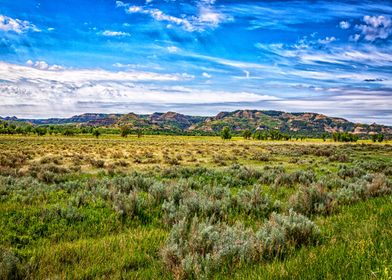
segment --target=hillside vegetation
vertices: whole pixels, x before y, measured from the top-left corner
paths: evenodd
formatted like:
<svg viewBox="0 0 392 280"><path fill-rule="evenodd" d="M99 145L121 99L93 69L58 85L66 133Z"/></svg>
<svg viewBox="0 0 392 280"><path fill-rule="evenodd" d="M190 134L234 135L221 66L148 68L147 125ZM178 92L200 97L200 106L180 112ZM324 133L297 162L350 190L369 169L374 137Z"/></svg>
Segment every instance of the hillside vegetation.
<svg viewBox="0 0 392 280"><path fill-rule="evenodd" d="M149 115L140 115L132 113L126 114L85 114L64 119L28 119L6 118L2 119L14 122L24 122L39 125L59 125L74 124L81 126L116 128L126 126L133 130L142 129L146 131L170 132L179 134L183 133L200 134L210 134L214 135L218 133L226 126L235 132L240 132L248 129L252 131L275 130L293 135L319 136L323 133L344 132L360 135L366 135L376 133L380 133L388 135L392 135L392 128L387 126L375 124L369 125L356 123L340 118L329 117L321 114L313 113L289 113L277 111L239 110L232 112L222 112L213 117L189 116L173 112L161 113L156 113Z"/></svg>

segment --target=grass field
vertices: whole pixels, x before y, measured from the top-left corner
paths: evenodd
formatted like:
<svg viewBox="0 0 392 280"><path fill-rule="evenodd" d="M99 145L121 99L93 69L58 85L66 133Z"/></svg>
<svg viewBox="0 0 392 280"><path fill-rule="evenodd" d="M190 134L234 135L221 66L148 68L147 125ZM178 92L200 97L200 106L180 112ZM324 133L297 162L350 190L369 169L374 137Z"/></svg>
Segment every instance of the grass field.
<svg viewBox="0 0 392 280"><path fill-rule="evenodd" d="M246 140L237 137L227 142L216 137L165 136L121 137L105 135L97 139L90 137L40 137L0 136L0 279L392 279L392 145L387 143L375 144L368 142L345 144L315 140L277 142Z"/></svg>

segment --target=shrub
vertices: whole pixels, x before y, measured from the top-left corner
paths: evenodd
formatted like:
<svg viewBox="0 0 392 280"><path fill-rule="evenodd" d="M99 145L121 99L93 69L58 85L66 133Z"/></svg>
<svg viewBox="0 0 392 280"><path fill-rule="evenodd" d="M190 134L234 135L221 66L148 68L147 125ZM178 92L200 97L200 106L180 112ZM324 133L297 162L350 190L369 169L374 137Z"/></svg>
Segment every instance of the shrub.
<svg viewBox="0 0 392 280"><path fill-rule="evenodd" d="M117 193L113 198L113 209L123 217L126 217L133 218L141 214L145 204L144 199L135 191L133 191L128 194L121 193Z"/></svg>
<svg viewBox="0 0 392 280"><path fill-rule="evenodd" d="M346 165L340 165L339 167L338 176L344 179L349 178L358 178L364 175L366 172L362 169L358 167L354 166L351 167Z"/></svg>
<svg viewBox="0 0 392 280"><path fill-rule="evenodd" d="M324 188L320 185L312 185L314 186L300 188L300 190L289 199L289 208L290 208L297 212L305 215L322 214L328 214L332 212L334 207L334 201L332 195L324 190Z"/></svg>
<svg viewBox="0 0 392 280"><path fill-rule="evenodd" d="M373 197L380 196L388 194L392 192L392 187L387 178L384 174L376 174L370 183L368 183L365 192L365 196L368 197Z"/></svg>
<svg viewBox="0 0 392 280"><path fill-rule="evenodd" d="M161 252L165 265L173 272L175 279L205 278L209 278L213 272L220 268L221 265L228 262L232 265L246 260L250 261L255 252L254 234L251 230L247 230L239 225L232 227L218 223L213 223L212 219L205 221L201 221L195 216L190 223L185 218L173 226L168 239Z"/></svg>
<svg viewBox="0 0 392 280"><path fill-rule="evenodd" d="M269 221L255 234L253 230L247 229L242 224L236 224L233 226L229 226L223 223L217 222L211 218L204 221L195 216L192 220L183 219L174 225L164 246L161 252L162 258L164 263L173 274L175 279L205 279L212 278L212 274L226 265L229 267L234 267L239 264L245 262L251 263L261 259L266 259L282 255L290 249L315 242L318 238L320 234L318 227L311 221L305 217L290 210L289 215L281 215L273 213Z"/></svg>
<svg viewBox="0 0 392 280"><path fill-rule="evenodd" d="M236 203L239 211L243 212L249 215L253 215L257 217L264 217L274 211L279 210L279 203L273 203L270 198L262 193L260 186L255 186L250 190L243 190L238 193L236 199Z"/></svg>
<svg viewBox="0 0 392 280"><path fill-rule="evenodd" d="M130 176L122 176L114 177L109 183L110 185L116 192L129 193L133 190L138 190L145 191L147 192L154 182L153 179L144 176L140 174L135 173Z"/></svg>
<svg viewBox="0 0 392 280"><path fill-rule="evenodd" d="M167 191L166 187L163 183L159 182L156 182L150 186L148 190L149 194L153 197L155 205L161 204L168 196L167 195Z"/></svg>
<svg viewBox="0 0 392 280"><path fill-rule="evenodd" d="M305 216L298 214L291 210L287 216L274 213L271 215L270 219L256 234L258 240L261 244L262 249L261 250L263 257L270 258L283 255L291 247L289 246L297 247L311 243L317 240L320 234L320 231L316 225Z"/></svg>
<svg viewBox="0 0 392 280"><path fill-rule="evenodd" d="M11 252L4 249L0 247L0 279L5 280L22 279L23 275L20 263L18 258Z"/></svg>
<svg viewBox="0 0 392 280"><path fill-rule="evenodd" d="M163 216L165 223L169 225L184 219L190 219L196 215L207 218L210 217L214 217L220 220L225 218L229 211L231 204L231 200L229 192L211 194L213 193L205 193L201 191L188 190L177 193L180 188L176 188L168 200L165 200L162 206Z"/></svg>

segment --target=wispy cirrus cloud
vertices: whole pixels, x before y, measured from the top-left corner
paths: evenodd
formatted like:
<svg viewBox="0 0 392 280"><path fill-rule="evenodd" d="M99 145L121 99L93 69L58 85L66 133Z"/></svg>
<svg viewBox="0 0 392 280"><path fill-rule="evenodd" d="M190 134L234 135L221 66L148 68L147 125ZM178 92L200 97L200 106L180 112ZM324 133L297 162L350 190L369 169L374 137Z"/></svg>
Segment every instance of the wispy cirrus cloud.
<svg viewBox="0 0 392 280"><path fill-rule="evenodd" d="M195 11L194 13L184 13L180 16L171 15L157 8L154 8L149 5L143 6L132 5L121 1L116 1L116 7L120 8L124 8L125 12L129 14L143 14L148 15L155 20L159 22L164 22L170 25L173 24L181 27L188 32L192 32L196 31L201 32L207 29L213 29L218 27L222 23L230 21L234 18L217 10L214 6L215 1L199 1L197 5L194 7Z"/></svg>
<svg viewBox="0 0 392 280"><path fill-rule="evenodd" d="M120 31L119 31L106 30L101 33L103 36L110 37L118 37L131 36L130 34L126 32Z"/></svg>

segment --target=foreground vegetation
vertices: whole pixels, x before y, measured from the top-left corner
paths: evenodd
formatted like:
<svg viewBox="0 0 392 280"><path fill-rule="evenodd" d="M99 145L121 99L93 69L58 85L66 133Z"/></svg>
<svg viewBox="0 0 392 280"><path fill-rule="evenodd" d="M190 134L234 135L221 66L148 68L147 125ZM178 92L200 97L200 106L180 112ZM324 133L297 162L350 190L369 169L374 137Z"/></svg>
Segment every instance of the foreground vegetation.
<svg viewBox="0 0 392 280"><path fill-rule="evenodd" d="M296 278L317 279L321 278L390 279L392 272L392 146L388 144L354 143L346 144L318 141L287 141L279 142L246 140L235 138L229 141L214 137L146 136L139 138L131 136L126 138L101 135L99 139L90 137L64 137L0 136L0 279L44 279L51 278L91 279L96 278L181 279L218 278L255 279Z"/></svg>

